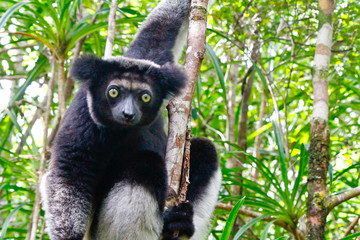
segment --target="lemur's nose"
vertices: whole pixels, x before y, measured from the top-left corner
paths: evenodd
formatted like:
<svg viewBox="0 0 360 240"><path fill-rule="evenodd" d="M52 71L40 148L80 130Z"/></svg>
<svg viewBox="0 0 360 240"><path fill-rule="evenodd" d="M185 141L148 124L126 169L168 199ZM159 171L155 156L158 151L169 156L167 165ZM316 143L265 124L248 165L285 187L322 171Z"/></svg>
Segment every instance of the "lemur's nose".
<svg viewBox="0 0 360 240"><path fill-rule="evenodd" d="M123 116L126 121L132 121L134 119L135 115L136 114L130 113L126 113L128 112L123 111Z"/></svg>

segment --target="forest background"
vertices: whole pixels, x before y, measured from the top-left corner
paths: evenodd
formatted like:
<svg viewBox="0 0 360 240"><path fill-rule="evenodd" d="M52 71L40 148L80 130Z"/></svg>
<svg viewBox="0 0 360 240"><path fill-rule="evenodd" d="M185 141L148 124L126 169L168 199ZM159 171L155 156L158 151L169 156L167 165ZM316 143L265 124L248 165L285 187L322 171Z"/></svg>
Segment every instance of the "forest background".
<svg viewBox="0 0 360 240"><path fill-rule="evenodd" d="M359 236L360 192L359 156L360 66L359 50L360 8L355 0L331 1L262 0L242 1L223 0L215 3L209 11L206 51L195 93L192 112L192 136L206 136L216 144L223 174L223 183L209 239L354 239ZM0 239L49 239L44 232L44 215L41 210L37 225L33 228L38 174L44 171L41 162L48 164L50 156L49 149L58 129L60 121L78 86L69 75L71 65L80 54L104 55L110 1L75 0L49 1L23 1L3 0L0 4L0 226ZM158 2L149 1L122 0L118 4L114 51L113 55L122 55L132 40L139 25ZM321 123L325 138L318 148L310 146L322 137L317 136L313 114L317 75L322 77L329 97L323 99L328 105L329 113ZM329 67L318 75L315 53L321 53L321 30L324 23L333 28L328 49ZM315 217L325 232L310 233L313 228L311 215ZM324 162L322 169L313 165L319 157ZM321 189L308 184L317 181L319 175ZM32 228L36 233L30 237Z"/></svg>

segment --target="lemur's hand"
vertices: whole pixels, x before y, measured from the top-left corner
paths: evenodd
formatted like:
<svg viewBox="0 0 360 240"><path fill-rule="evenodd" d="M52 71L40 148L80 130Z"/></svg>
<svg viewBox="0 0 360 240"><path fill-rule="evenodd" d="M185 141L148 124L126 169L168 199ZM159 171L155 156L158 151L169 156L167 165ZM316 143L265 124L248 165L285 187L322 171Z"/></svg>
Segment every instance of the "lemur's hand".
<svg viewBox="0 0 360 240"><path fill-rule="evenodd" d="M189 238L193 235L195 230L193 222L193 208L190 202L182 203L181 202L178 206L174 206L165 211L164 217L163 240L181 240L180 236L185 236ZM179 232L179 237L174 237L174 232Z"/></svg>

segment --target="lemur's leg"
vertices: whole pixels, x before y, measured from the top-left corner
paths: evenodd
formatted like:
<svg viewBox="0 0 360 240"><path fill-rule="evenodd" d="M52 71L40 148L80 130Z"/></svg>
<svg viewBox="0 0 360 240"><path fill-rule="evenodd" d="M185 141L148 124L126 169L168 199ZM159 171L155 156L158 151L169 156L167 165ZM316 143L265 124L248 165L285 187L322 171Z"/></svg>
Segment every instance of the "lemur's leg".
<svg viewBox="0 0 360 240"><path fill-rule="evenodd" d="M86 94L80 91L74 99L63 120L61 128L56 138L52 153L52 161L50 169L44 176L41 183L41 192L46 221L47 231L51 240L81 240L85 233L90 217L92 196L101 167L93 153L98 145L98 139L100 139L97 129L90 117L85 98Z"/></svg>
<svg viewBox="0 0 360 240"><path fill-rule="evenodd" d="M165 212L164 221L164 233L165 239L173 240L172 233L176 230L180 230L180 233L187 236L191 236L190 240L203 240L209 233L211 219L214 211L218 196L219 189L221 184L221 171L219 167L216 150L214 146L209 140L200 138L191 139L190 158L190 183L187 195L189 203L181 204L177 207L174 207Z"/></svg>

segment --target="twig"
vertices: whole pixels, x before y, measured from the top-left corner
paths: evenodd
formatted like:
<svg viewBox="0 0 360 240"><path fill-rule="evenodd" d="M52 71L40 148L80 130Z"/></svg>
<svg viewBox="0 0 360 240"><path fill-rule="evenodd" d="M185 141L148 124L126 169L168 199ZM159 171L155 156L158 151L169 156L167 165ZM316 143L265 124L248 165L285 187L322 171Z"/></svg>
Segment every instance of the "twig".
<svg viewBox="0 0 360 240"><path fill-rule="evenodd" d="M269 76L266 72L262 64L260 64L261 68L268 86L268 88L272 98L275 112L277 116L279 128L280 136L283 143L284 148L286 157L288 158L289 156L289 147L285 140L284 134L282 128L280 113L277 103L277 100L272 88L270 78L269 80Z"/></svg>
<svg viewBox="0 0 360 240"><path fill-rule="evenodd" d="M343 237L344 237L348 236L351 231L355 226L358 222L360 218L360 216L358 215L357 215L354 220L347 229L346 232L345 232Z"/></svg>
<svg viewBox="0 0 360 240"><path fill-rule="evenodd" d="M214 132L220 137L223 142L226 142L227 141L223 133L220 131L210 126L200 113L199 112L198 116L204 125L206 127L210 130Z"/></svg>
<svg viewBox="0 0 360 240"><path fill-rule="evenodd" d="M107 58L112 56L114 39L115 37L116 18L116 13L118 4L118 0L112 0L108 21L109 21L108 26L108 34L106 42L105 51L104 57Z"/></svg>
<svg viewBox="0 0 360 240"><path fill-rule="evenodd" d="M22 79L26 79L27 77L27 75L15 75L13 76L0 76L0 80L9 80L14 81Z"/></svg>
<svg viewBox="0 0 360 240"><path fill-rule="evenodd" d="M26 130L22 137L20 142L16 150L16 153L19 154L21 153L24 146L28 137L29 137L30 133L30 132L32 128L36 122L41 116L41 115L43 112L43 106L45 106L47 99L47 97L45 97L44 101L40 103L40 107L37 108L35 113L33 116L33 117L29 123L29 125Z"/></svg>
<svg viewBox="0 0 360 240"><path fill-rule="evenodd" d="M7 52L11 50L20 49L31 47L38 46L38 44L36 43L34 44L28 44L21 46L22 45L16 46L15 46L8 48L4 48L0 50L0 54Z"/></svg>

